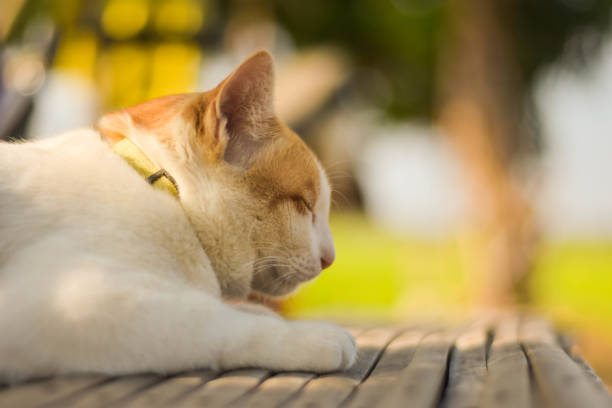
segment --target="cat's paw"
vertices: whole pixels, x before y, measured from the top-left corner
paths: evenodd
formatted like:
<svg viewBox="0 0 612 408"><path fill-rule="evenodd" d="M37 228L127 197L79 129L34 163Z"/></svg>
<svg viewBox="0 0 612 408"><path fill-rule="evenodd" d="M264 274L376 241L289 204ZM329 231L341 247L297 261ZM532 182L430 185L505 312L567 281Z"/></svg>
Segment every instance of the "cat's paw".
<svg viewBox="0 0 612 408"><path fill-rule="evenodd" d="M302 357L304 357L302 369L318 372L327 372L347 369L353 365L356 359L357 353L357 349L355 341L352 335L344 329L332 323L320 322L296 321L290 323L292 330L293 341L300 345Z"/></svg>

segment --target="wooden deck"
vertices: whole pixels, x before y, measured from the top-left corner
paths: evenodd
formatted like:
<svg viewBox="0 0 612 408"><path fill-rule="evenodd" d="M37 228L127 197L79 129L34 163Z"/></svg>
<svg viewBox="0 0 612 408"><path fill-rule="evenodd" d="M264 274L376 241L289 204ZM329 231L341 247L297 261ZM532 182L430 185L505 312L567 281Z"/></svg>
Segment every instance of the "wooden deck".
<svg viewBox="0 0 612 408"><path fill-rule="evenodd" d="M246 369L227 372L199 371L166 376L148 374L120 377L83 376L46 379L10 386L0 384L0 407L222 407L381 407L569 407L612 407L612 401L604 386L589 366L578 356L571 353L568 343L541 321L509 318L491 324L479 323L451 328L420 327L394 328L378 328L354 330L359 348L359 356L356 365L346 372L317 375L310 373L276 373L260 369Z"/></svg>

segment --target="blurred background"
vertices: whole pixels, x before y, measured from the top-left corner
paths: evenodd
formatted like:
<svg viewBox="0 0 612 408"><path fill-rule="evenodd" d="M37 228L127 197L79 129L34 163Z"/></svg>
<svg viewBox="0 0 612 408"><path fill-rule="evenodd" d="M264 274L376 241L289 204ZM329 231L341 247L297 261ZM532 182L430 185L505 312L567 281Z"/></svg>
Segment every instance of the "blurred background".
<svg viewBox="0 0 612 408"><path fill-rule="evenodd" d="M276 113L299 133L318 154L327 169L334 188L331 221L337 248L337 263L282 304L284 312L291 317L331 317L347 321L397 321L411 319L451 318L493 308L529 308L552 318L573 333L588 360L608 385L612 385L612 33L608 31L612 5L609 0L230 0L3 0L0 6L0 139L43 138L80 126L93 126L102 113L162 95L211 89L244 58L262 47L273 53L277 62Z"/></svg>

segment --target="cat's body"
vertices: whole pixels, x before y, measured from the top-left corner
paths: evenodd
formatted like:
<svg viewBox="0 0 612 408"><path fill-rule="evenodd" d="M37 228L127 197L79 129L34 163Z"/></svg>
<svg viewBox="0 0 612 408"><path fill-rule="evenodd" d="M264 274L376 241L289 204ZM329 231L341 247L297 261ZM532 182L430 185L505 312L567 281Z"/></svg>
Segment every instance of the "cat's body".
<svg viewBox="0 0 612 408"><path fill-rule="evenodd" d="M275 369L328 371L348 367L355 359L355 344L348 333L336 326L324 323L287 321L252 307L228 305L223 297L242 298L252 289L273 295L285 294L299 283L312 278L333 260L333 247L326 218L329 207L329 186L320 165L300 140L275 118L271 110L271 59L267 53L254 54L225 81L210 93L171 96L106 116L97 130L77 130L49 140L0 145L0 377L19 378L66 372L100 372L117 374L144 371L167 372L198 367L226 368L252 366ZM153 187L109 146L126 137L138 144L149 158L173 175L180 192L180 199Z"/></svg>

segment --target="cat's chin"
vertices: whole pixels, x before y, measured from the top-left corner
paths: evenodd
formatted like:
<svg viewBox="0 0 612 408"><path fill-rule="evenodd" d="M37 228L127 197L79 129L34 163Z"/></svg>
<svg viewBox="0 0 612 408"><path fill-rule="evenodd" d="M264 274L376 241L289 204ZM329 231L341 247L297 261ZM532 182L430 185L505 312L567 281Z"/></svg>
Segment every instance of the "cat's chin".
<svg viewBox="0 0 612 408"><path fill-rule="evenodd" d="M298 289L302 282L298 282L294 284L281 287L276 286L273 290L266 288L251 288L251 293L257 294L262 296L276 299L281 300L291 295Z"/></svg>
<svg viewBox="0 0 612 408"><path fill-rule="evenodd" d="M300 271L292 271L289 273L285 270L272 266L265 270L261 271L255 275L251 281L250 287L251 291L259 292L268 296L277 297L285 297L295 292L302 284L315 278L320 274L320 271L312 271L307 274Z"/></svg>
<svg viewBox="0 0 612 408"><path fill-rule="evenodd" d="M278 299L282 299L289 296L295 292L301 285L303 281L295 279L297 280L288 281L286 280L282 285L276 284L269 285L263 284L259 282L254 282L251 286L251 293L261 294L263 296Z"/></svg>
<svg viewBox="0 0 612 408"><path fill-rule="evenodd" d="M273 305L277 306L289 296L289 294L281 295L273 295L258 291L252 289L247 296L247 300L256 303L262 304L270 307Z"/></svg>

